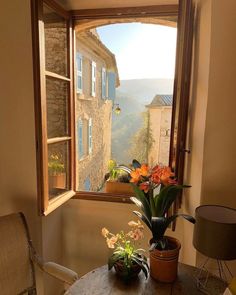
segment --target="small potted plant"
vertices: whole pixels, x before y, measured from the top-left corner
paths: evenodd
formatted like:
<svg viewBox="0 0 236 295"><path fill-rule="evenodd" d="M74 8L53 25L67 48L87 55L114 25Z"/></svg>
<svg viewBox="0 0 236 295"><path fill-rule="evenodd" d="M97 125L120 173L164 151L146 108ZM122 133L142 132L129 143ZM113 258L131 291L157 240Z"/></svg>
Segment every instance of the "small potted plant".
<svg viewBox="0 0 236 295"><path fill-rule="evenodd" d="M58 154L51 154L49 158L48 166L49 176L49 188L50 190L55 188L56 189L65 189L66 185L66 178L65 167L62 158L62 156Z"/></svg>
<svg viewBox="0 0 236 295"><path fill-rule="evenodd" d="M116 234L111 233L105 228L102 229L102 234L106 240L107 245L110 249L114 249L113 253L110 257L108 261L108 269L110 270L114 267L117 274L119 276L125 281L127 281L137 276L141 270L144 272L146 278L148 277L149 269L147 262L147 258L143 255L144 249L137 249L135 244L139 239L143 238L143 225L139 222L130 221L128 224L131 228L130 232L125 233L123 230Z"/></svg>
<svg viewBox="0 0 236 295"><path fill-rule="evenodd" d="M134 192L132 187L129 182L130 178L129 171L125 171L125 170L121 168L125 166L118 166L115 160L109 160L108 165L108 171L109 171L105 176L105 192L108 193L114 193L130 195L134 195Z"/></svg>
<svg viewBox="0 0 236 295"><path fill-rule="evenodd" d="M169 225L179 216L181 216L192 223L195 223L195 219L192 216L184 214L179 214L171 215L168 211L180 192L185 188L190 187L186 185L178 185L173 173L171 171L170 167L162 166L158 165L150 169L145 163L141 165L138 161L134 160L133 161L134 170L130 170L131 180L135 193L135 197L131 197L131 200L141 209L142 213L135 211L134 212L147 226L150 230L152 234L152 238L150 241L150 275L156 280L164 282L173 282L176 278L177 274L178 258L179 252L181 245L179 240L164 235Z"/></svg>

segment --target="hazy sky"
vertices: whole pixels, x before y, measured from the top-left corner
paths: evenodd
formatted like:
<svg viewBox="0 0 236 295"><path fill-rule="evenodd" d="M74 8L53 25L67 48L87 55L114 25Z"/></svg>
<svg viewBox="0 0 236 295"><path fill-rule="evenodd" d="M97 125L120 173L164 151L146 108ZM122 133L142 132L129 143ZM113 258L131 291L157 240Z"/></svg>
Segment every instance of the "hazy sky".
<svg viewBox="0 0 236 295"><path fill-rule="evenodd" d="M104 26L96 29L102 41L116 56L119 74L121 80L126 79L158 78L174 78L176 35L177 29L164 26L148 24L129 23L127 24L119 24Z"/></svg>

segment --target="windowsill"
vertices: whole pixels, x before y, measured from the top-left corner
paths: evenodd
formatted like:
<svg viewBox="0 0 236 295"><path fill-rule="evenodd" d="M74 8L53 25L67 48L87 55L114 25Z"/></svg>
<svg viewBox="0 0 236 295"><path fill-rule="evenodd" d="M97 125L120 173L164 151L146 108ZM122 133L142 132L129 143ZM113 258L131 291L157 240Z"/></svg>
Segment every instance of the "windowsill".
<svg viewBox="0 0 236 295"><path fill-rule="evenodd" d="M133 204L133 203L130 199L131 196L123 194L119 194L111 193L113 194L107 193L88 192L82 191L78 191L80 192L76 192L75 197L74 195L73 199L82 200L99 201L108 202L125 203L129 204Z"/></svg>
<svg viewBox="0 0 236 295"><path fill-rule="evenodd" d="M87 101L92 101L93 99L93 97L91 96L88 97L86 96L82 93L77 93L77 99Z"/></svg>

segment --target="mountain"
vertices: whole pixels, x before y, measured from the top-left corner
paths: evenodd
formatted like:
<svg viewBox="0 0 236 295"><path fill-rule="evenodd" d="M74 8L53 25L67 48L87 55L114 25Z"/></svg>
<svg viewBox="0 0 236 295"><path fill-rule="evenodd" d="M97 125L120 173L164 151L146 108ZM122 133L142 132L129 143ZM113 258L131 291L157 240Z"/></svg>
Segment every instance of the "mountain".
<svg viewBox="0 0 236 295"><path fill-rule="evenodd" d="M156 94L173 94L173 79L136 79L134 80L120 80L121 84L116 93L116 98L115 103L119 103L121 109L121 113L119 115L113 114L112 121L112 158L116 160L119 164L120 163L126 164L132 161L132 155L129 155L129 151L131 144L131 140L134 134L142 127L143 121L141 113L146 110L145 106L151 102L153 98Z"/></svg>

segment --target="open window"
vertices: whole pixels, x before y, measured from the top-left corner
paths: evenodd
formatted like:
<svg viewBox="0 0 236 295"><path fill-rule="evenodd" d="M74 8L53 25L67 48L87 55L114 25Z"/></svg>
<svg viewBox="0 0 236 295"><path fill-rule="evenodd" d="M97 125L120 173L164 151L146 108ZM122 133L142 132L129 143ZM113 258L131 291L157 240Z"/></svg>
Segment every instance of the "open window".
<svg viewBox="0 0 236 295"><path fill-rule="evenodd" d="M36 118L37 154L38 180L39 205L40 212L46 215L68 199L75 195L73 181L73 156L74 138L73 115L73 87L72 50L72 30L70 14L62 9L52 1L32 1L34 21L33 33L34 45L35 108ZM78 85L78 89L82 91L82 83ZM79 72L83 68L78 68Z"/></svg>
<svg viewBox="0 0 236 295"><path fill-rule="evenodd" d="M91 46L97 46L107 63L88 57L81 47L78 51L75 44L75 33L71 23L77 24L76 30L80 30L80 23L87 35L88 30L101 24L108 19L110 23L138 20L143 21L147 19L159 18L159 23L166 23L178 20L178 33L176 67L173 101L172 128L161 132L164 138L171 137L170 154L170 164L182 181L185 145L190 77L191 51L191 28L192 10L191 1L181 0L179 5L162 5L147 7L83 10L67 12L52 0L32 0L33 22L34 66L37 149L38 189L40 213L46 215L73 196L77 198L121 202L130 202L129 195L121 194L113 194L91 191L93 184L94 177L99 174L101 169L91 169L91 174L85 175L79 171L92 156L98 164L102 155L96 150L97 142L95 125L99 122L100 129L110 128L109 120L103 120L98 116L94 119L90 112L94 112L92 104L94 103L105 112L114 108L115 88L119 83L119 79L114 56L100 46L94 36L90 36ZM80 106L76 106L75 100L79 99L81 106L86 99L87 87L88 91L87 103L92 105L86 111L86 115L80 112ZM109 131L103 141L110 140ZM109 147L104 152L110 153ZM96 103L96 96L100 99Z"/></svg>

